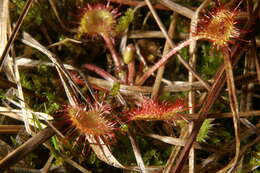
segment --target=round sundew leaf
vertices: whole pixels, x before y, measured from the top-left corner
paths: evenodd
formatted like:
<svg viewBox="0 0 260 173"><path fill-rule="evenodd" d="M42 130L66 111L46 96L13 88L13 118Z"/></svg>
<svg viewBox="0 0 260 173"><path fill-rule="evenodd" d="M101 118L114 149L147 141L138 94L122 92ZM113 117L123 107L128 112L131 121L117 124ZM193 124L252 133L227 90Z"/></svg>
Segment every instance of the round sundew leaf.
<svg viewBox="0 0 260 173"><path fill-rule="evenodd" d="M115 22L116 24L115 17L116 15L112 12L108 6L100 4L94 6L88 5L83 12L82 16L80 21L79 32L80 35L84 35L84 34L92 36L99 35L107 35L111 36L115 35Z"/></svg>
<svg viewBox="0 0 260 173"><path fill-rule="evenodd" d="M112 131L115 129L114 126L116 123L109 119L107 116L110 112L110 108L108 106L104 105L97 105L87 110L86 108L82 106L72 107L67 107L65 113L66 111L65 115L71 122L71 126L80 132L81 135L91 135L96 136L109 135L114 132Z"/></svg>
<svg viewBox="0 0 260 173"><path fill-rule="evenodd" d="M220 7L215 9L210 13L203 18L199 20L196 33L194 33L194 36L198 36L202 38L207 39L213 42L214 45L218 47L223 47L230 43L233 38L238 38L240 34L238 29L236 26L236 18L238 14L238 11L232 11L224 7Z"/></svg>

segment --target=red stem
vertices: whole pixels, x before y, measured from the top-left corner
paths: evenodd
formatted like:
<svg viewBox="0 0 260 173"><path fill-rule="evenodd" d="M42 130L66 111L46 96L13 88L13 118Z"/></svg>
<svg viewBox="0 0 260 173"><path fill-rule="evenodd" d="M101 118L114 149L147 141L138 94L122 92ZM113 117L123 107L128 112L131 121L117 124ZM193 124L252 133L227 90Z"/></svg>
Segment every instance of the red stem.
<svg viewBox="0 0 260 173"><path fill-rule="evenodd" d="M87 69L96 73L100 76L109 81L114 81L112 82L117 81L118 81L117 79L110 74L104 70L100 68L99 67L94 65L95 64L84 64L83 67L85 67Z"/></svg>
<svg viewBox="0 0 260 173"><path fill-rule="evenodd" d="M102 36L104 40L106 45L110 52L113 60L115 64L116 68L116 72L118 73L122 72L122 67L123 63L122 59L115 49L115 46L111 38L105 34L101 34L101 36Z"/></svg>
<svg viewBox="0 0 260 173"><path fill-rule="evenodd" d="M196 38L191 38L181 43L174 48L164 56L155 64L140 78L136 81L136 85L142 85L146 80L147 79L152 75L152 73L162 66L162 65L166 63L166 61L172 57L172 55L173 55L179 51L181 49L189 45L190 45L191 42L195 40L200 39L195 37Z"/></svg>
<svg viewBox="0 0 260 173"><path fill-rule="evenodd" d="M127 82L129 85L133 85L134 81L135 71L135 60L132 60L128 65L128 77Z"/></svg>

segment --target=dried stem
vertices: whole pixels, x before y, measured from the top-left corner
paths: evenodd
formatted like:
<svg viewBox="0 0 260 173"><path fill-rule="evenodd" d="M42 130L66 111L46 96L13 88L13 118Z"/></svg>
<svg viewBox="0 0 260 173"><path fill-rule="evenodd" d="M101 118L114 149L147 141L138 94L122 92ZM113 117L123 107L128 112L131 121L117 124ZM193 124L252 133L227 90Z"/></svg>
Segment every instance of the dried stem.
<svg viewBox="0 0 260 173"><path fill-rule="evenodd" d="M17 134L23 127L23 125L0 125L0 134Z"/></svg>
<svg viewBox="0 0 260 173"><path fill-rule="evenodd" d="M174 11L186 17L191 19L195 14L194 11L193 11L190 9L180 5L172 1L168 0L159 0L160 3Z"/></svg>
<svg viewBox="0 0 260 173"><path fill-rule="evenodd" d="M236 147L236 152L235 157L230 165L230 167L234 167L237 164L240 150L240 145L239 128L240 130L239 116L238 103L236 95L236 91L234 81L234 79L230 57L227 50L226 50L224 54L224 62L227 79L228 93L229 93L230 105L233 116L233 122L235 131Z"/></svg>

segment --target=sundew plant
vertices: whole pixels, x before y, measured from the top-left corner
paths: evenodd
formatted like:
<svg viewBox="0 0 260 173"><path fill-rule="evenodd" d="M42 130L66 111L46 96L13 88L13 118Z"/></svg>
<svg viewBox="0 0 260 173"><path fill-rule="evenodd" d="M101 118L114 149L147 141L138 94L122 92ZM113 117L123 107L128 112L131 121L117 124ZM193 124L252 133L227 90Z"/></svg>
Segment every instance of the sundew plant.
<svg viewBox="0 0 260 173"><path fill-rule="evenodd" d="M0 33L1 49L0 86L1 100L0 111L2 118L0 127L2 148L0 166L0 172L140 172L144 173L153 172L173 173L188 172L192 173L235 172L258 172L260 161L259 133L260 129L259 118L260 112L258 92L260 79L259 52L259 33L260 5L259 1L233 0L192 0L178 1L162 0L158 1L142 0L67 0L60 1L4 0L0 2L1 24Z"/></svg>

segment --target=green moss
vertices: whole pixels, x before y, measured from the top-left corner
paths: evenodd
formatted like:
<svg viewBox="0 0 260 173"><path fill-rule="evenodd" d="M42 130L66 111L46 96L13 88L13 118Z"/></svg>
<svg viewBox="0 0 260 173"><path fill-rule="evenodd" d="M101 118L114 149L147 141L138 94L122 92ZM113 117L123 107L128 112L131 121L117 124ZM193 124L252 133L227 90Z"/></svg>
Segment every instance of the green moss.
<svg viewBox="0 0 260 173"><path fill-rule="evenodd" d="M155 149L152 149L148 151L144 154L143 158L145 165L162 165L164 163L161 159L161 153Z"/></svg>
<svg viewBox="0 0 260 173"><path fill-rule="evenodd" d="M130 8L128 8L123 17L122 15L119 19L119 21L116 27L116 31L120 33L121 32L125 31L129 26L130 25L134 18L134 10Z"/></svg>
<svg viewBox="0 0 260 173"><path fill-rule="evenodd" d="M43 19L42 18L41 13L41 9L36 5L39 5L34 3L28 13L26 17L22 26L24 29L28 29L28 28L36 25L37 26L41 25ZM11 10L15 16L13 17L17 18L21 13L25 5L26 1L24 0L12 0L14 6ZM41 5L43 5L42 3Z"/></svg>
<svg viewBox="0 0 260 173"><path fill-rule="evenodd" d="M119 92L120 87L120 83L114 83L112 88L110 92L110 93L112 96L116 96Z"/></svg>
<svg viewBox="0 0 260 173"><path fill-rule="evenodd" d="M209 135L212 131L212 127L215 125L211 122L213 122L213 119L208 119L204 120L204 121L201 127L196 139L197 142L206 142L207 138L209 138Z"/></svg>
<svg viewBox="0 0 260 173"><path fill-rule="evenodd" d="M223 61L223 57L221 52L217 51L211 47L213 46L207 43L203 43L199 49L199 54L200 52L201 56L202 57L198 58L198 63L197 67L199 72L201 73L204 78L209 79L214 75L219 67Z"/></svg>
<svg viewBox="0 0 260 173"><path fill-rule="evenodd" d="M179 53L185 60L187 60L189 59L189 48L186 47L182 49L179 51Z"/></svg>

